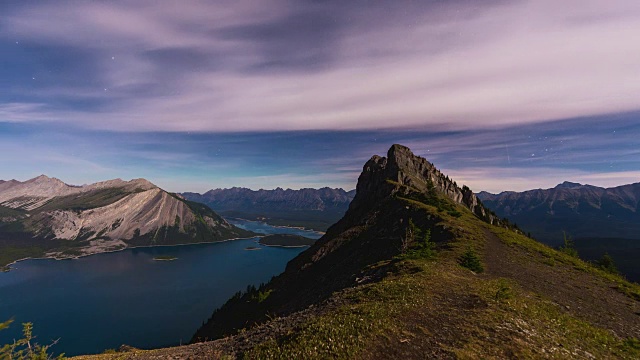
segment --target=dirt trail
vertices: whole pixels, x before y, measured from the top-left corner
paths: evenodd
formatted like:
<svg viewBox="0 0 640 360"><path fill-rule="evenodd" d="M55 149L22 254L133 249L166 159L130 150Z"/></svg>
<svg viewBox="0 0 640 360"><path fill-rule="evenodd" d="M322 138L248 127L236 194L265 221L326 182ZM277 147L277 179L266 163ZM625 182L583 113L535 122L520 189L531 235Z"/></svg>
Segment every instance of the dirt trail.
<svg viewBox="0 0 640 360"><path fill-rule="evenodd" d="M610 329L622 338L631 337L640 337L640 302L629 297L622 293L610 290L617 287L615 283L574 268L568 265L557 262L553 265L542 263L543 256L529 252L522 248L516 248L517 245L510 246L489 230L484 229L487 241L485 251L485 259L488 275L513 279L523 288L538 294L556 303L566 311L579 318L583 319L603 328Z"/></svg>

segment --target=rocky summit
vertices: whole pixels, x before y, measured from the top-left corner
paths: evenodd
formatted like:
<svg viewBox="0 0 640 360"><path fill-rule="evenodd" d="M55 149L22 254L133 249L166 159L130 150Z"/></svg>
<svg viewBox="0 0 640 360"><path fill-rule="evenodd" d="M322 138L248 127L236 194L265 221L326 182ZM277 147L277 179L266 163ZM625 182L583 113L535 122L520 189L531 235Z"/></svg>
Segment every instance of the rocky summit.
<svg viewBox="0 0 640 360"><path fill-rule="evenodd" d="M129 181L118 179L80 186L68 185L58 179L42 175L24 182L12 180L0 182L0 267L21 258L36 257L52 257L59 258L83 256L101 252L118 250L133 246L142 246L202 242L210 242L251 235L247 231L234 227L204 205L190 202L174 194L166 192L145 179L136 179Z"/></svg>

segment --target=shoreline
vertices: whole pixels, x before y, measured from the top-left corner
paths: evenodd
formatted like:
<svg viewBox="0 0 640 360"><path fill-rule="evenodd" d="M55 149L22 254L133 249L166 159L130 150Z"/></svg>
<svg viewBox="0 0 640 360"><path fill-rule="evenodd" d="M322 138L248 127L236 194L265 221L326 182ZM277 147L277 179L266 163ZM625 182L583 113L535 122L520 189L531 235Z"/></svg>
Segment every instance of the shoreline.
<svg viewBox="0 0 640 360"><path fill-rule="evenodd" d="M113 253L130 249L160 247L185 246L203 244L212 244L238 240L244 240L264 237L271 234L259 234L255 236L242 238L233 238L215 241L211 241L192 243L185 243L166 245L151 245L129 246L119 249L98 252L89 254L64 256L60 257L55 256L33 257L29 257L18 259L0 268L0 273L13 271L12 266L22 261L29 260L70 260L83 258L89 256L103 254ZM299 227L282 226L272 225L262 221L252 220L235 217L229 217L228 219L242 220L243 221L261 223L277 228L285 228L308 231L312 231L316 233L324 235L325 232L318 231L311 229L307 229ZM262 246L289 248L295 248L308 247L309 245L294 246L268 245L260 244ZM258 240L255 242L259 244Z"/></svg>
<svg viewBox="0 0 640 360"><path fill-rule="evenodd" d="M309 247L312 245L272 245L260 244L262 246L269 247L273 247L290 248L298 248Z"/></svg>
<svg viewBox="0 0 640 360"><path fill-rule="evenodd" d="M230 219L246 221L259 223L263 223L272 227L277 228L293 229L307 231L311 231L320 234L324 235L327 233L325 232L309 228L292 226L274 225L269 223L265 221L256 220L252 220L236 217L229 217L224 219Z"/></svg>
<svg viewBox="0 0 640 360"><path fill-rule="evenodd" d="M267 235L259 235L245 238L234 238L216 241L201 242L193 243L186 243L166 245L148 245L125 247L120 249L104 251L88 254L59 257L54 256L36 257L29 257L16 260L0 268L0 272L8 272L12 271L11 266L16 264L19 262L27 260L54 260L58 261L65 260L74 260L90 256L104 254L113 253L131 249L160 247L185 246L203 244L213 244L239 240L246 240L263 237Z"/></svg>

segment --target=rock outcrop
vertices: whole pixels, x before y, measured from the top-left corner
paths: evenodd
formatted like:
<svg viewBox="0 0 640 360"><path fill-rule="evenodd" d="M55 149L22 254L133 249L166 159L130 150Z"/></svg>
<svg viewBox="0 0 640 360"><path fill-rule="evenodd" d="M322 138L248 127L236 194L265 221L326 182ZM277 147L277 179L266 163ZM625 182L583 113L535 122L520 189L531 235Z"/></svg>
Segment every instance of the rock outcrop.
<svg viewBox="0 0 640 360"><path fill-rule="evenodd" d="M491 223L498 222L497 218L485 209L474 193L466 186L460 188L455 181L446 176L431 163L421 157L414 155L409 148L396 144L389 149L386 158L375 155L366 163L360 176L355 197L351 206L356 208L396 193L405 191L405 187L425 193L432 189L448 197L455 202L463 205L469 209L475 214Z"/></svg>

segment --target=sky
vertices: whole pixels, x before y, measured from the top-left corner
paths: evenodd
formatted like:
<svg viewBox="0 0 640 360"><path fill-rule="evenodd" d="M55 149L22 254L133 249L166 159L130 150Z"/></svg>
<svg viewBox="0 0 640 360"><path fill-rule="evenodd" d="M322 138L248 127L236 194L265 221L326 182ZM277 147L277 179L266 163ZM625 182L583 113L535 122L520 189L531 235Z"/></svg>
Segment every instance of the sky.
<svg viewBox="0 0 640 360"><path fill-rule="evenodd" d="M235 186L257 189L319 187L326 186L353 189L364 163L374 154L384 155L393 143L405 144L463 185L492 192L552 187L564 180L611 187L640 181L640 46L640 2L635 0L491 1L328 0L110 1L5 1L0 2L0 179L25 180L43 173L76 185L114 178L146 178L169 191L198 191Z"/></svg>

